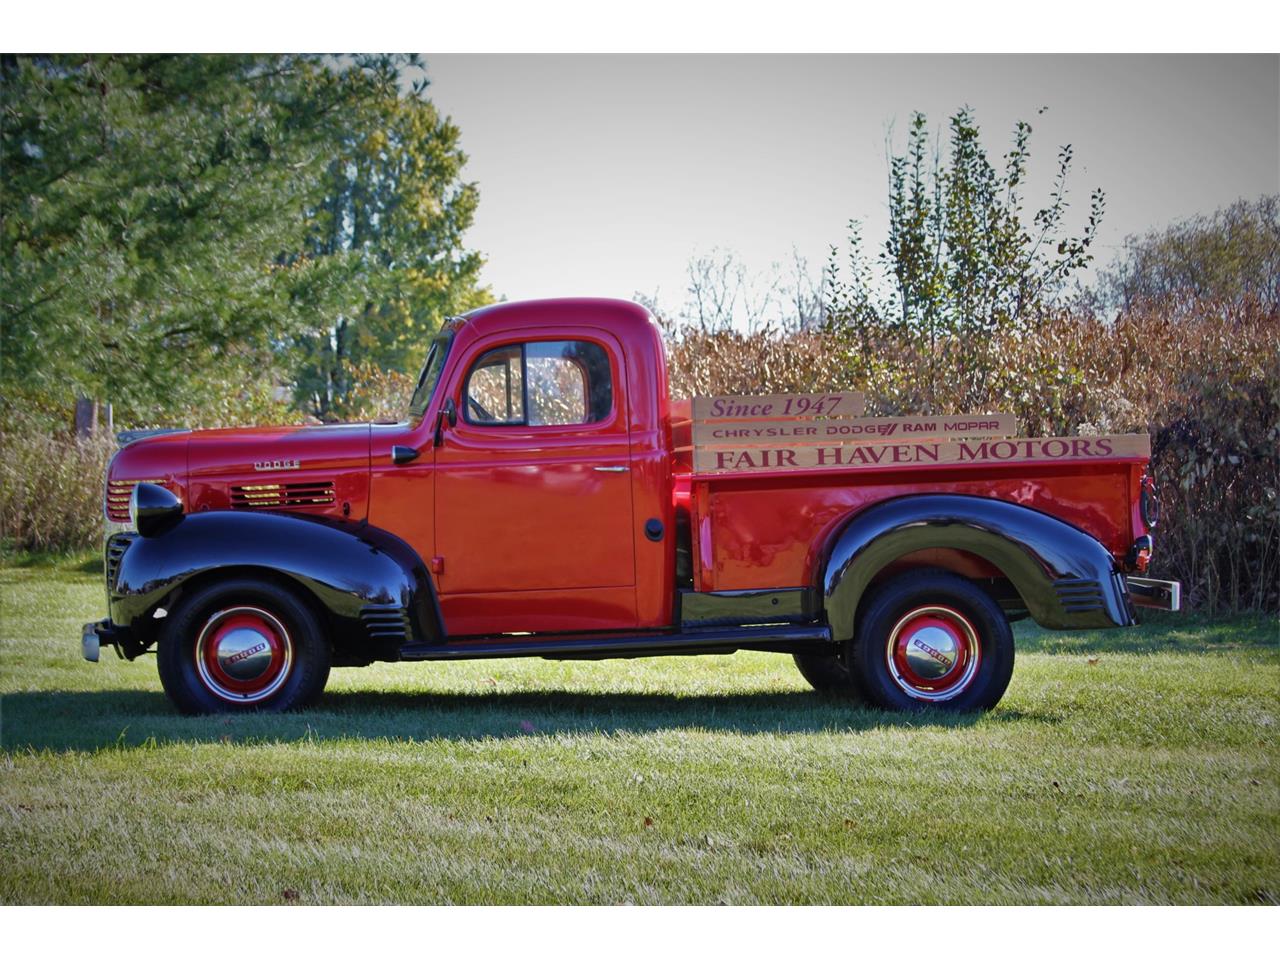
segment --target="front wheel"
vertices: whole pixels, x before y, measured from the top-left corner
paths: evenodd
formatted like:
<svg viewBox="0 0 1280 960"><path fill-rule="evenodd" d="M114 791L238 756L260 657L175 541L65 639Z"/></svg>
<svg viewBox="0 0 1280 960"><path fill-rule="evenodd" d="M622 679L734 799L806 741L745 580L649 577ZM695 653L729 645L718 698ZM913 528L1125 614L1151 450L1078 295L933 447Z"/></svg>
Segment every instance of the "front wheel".
<svg viewBox="0 0 1280 960"><path fill-rule="evenodd" d="M888 709L907 710L934 707L954 712L991 709L1000 701L1011 679L1015 649L1009 623L994 600L970 581L946 571L924 570L904 574L884 583L865 599L849 662L871 702Z"/></svg>
<svg viewBox="0 0 1280 960"><path fill-rule="evenodd" d="M160 679L167 694L181 712L193 714L253 710L281 711L313 702L323 690L330 669L330 652L316 618L306 604L290 591L271 583L246 579L235 579L208 584L189 595L167 617L159 639L157 654Z"/></svg>

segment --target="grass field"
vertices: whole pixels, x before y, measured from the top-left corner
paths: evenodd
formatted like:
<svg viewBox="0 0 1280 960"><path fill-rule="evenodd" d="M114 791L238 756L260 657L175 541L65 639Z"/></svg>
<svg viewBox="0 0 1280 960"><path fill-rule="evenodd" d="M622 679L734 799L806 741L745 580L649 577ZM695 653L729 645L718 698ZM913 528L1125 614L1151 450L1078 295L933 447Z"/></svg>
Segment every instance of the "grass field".
<svg viewBox="0 0 1280 960"><path fill-rule="evenodd" d="M93 561L0 567L0 902L458 903L1276 903L1280 898L1280 632L1274 619L1207 624L1167 618L1134 630L1067 635L1019 628L1019 660L1001 708L981 717L901 716L851 708L811 694L787 657L768 654L572 663L533 660L391 665L335 671L320 709L284 716L183 719L161 694L152 656L130 664L107 651L97 666L79 659L78 625L103 615L102 587Z"/></svg>

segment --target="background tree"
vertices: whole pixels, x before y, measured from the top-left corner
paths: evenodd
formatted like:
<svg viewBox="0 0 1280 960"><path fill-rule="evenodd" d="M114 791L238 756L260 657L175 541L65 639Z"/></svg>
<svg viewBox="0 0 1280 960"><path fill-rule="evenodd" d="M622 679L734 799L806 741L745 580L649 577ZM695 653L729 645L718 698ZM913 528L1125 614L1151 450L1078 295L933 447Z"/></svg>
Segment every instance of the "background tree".
<svg viewBox="0 0 1280 960"><path fill-rule="evenodd" d="M635 293L633 299L647 307L671 332L688 331L710 334L737 329L752 332L792 332L816 329L822 321L822 291L810 271L806 260L795 249L788 264L771 263L766 271L753 273L736 252L714 248L710 252L697 254L687 264L687 285L683 302L672 312L654 295Z"/></svg>
<svg viewBox="0 0 1280 960"><path fill-rule="evenodd" d="M423 66L415 57L151 56L3 57L0 230L3 258L0 376L6 413L43 411L48 424L64 418L76 393L114 402L121 424L171 422L206 423L288 416L272 399L278 384L302 381L298 395L315 399L310 409L331 417L350 388L351 363L411 368L440 316L484 300L475 282L481 259L461 246L476 205L476 188L459 180L458 129L438 116L424 93L426 80L406 81Z"/></svg>
<svg viewBox="0 0 1280 960"><path fill-rule="evenodd" d="M832 250L825 285L828 323L866 350L872 337L891 329L895 335L920 344L929 360L929 378L934 381L943 374L967 381L978 391L994 364L989 348L993 335L1027 327L1058 306L1073 274L1088 264L1105 203L1102 190L1093 190L1084 230L1074 236L1066 227L1068 177L1073 157L1070 145L1061 147L1048 202L1026 219L1024 196L1032 128L1026 121L1015 125L1012 144L999 169L988 159L973 112L966 107L950 118L947 156L931 141L926 116L917 112L912 118L905 153L889 158L889 231L874 266L865 256L858 224L851 224L844 269L837 247Z"/></svg>
<svg viewBox="0 0 1280 960"><path fill-rule="evenodd" d="M366 413L361 385L376 369L404 372L422 361L427 341L445 317L484 304L493 298L477 281L483 258L463 247L462 235L472 222L478 199L476 186L460 179L466 158L459 145L460 129L440 115L425 95L427 84L422 78L403 90L400 81L405 69L422 66L417 58L363 57L354 63L369 88L357 107L336 118L332 140L338 147L324 175L324 196L311 213L304 258L333 262L331 303L321 322L311 324L296 340L295 392L298 405L322 419Z"/></svg>
<svg viewBox="0 0 1280 960"><path fill-rule="evenodd" d="M5 185L0 202L0 241L3 245L3 328L0 373L6 399L49 410L63 409L74 392L114 401L126 421L160 420L166 413L210 399L212 370L220 373L216 390L230 383L270 384L242 374L272 368L272 336L298 321L293 292L308 279L311 264L282 258L303 239L302 213L322 167L324 117L344 104L350 91L311 57L185 56L4 57L0 72L4 90L1 160Z"/></svg>
<svg viewBox="0 0 1280 960"><path fill-rule="evenodd" d="M1251 300L1270 313L1280 312L1280 197L1271 194L1252 201L1242 199L1210 216L1198 216L1146 234L1127 237L1122 254L1099 278L1098 296L1103 306L1128 310L1140 301L1162 301L1167 305L1180 300L1206 299L1240 304Z"/></svg>

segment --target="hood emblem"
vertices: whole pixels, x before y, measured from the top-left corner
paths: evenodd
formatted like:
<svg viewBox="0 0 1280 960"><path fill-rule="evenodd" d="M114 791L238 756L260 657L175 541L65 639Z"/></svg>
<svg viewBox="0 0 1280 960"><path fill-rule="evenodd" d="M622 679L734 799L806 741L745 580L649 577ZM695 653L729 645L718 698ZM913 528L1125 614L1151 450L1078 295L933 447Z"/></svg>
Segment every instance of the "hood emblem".
<svg viewBox="0 0 1280 960"><path fill-rule="evenodd" d="M275 460L254 461L253 466L254 470L258 472L292 470L296 470L300 469L300 461L297 459L273 459Z"/></svg>

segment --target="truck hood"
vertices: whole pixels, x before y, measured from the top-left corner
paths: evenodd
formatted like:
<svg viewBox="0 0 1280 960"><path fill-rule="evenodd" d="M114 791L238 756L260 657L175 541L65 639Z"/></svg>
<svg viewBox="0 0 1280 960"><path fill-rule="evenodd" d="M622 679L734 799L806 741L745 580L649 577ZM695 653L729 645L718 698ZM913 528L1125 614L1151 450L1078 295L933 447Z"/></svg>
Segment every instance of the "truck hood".
<svg viewBox="0 0 1280 960"><path fill-rule="evenodd" d="M187 452L189 509L240 509L300 512L360 521L367 515L370 455L370 424L341 424L320 426L300 426L199 431L190 435Z"/></svg>
<svg viewBox="0 0 1280 960"><path fill-rule="evenodd" d="M370 424L236 428L160 434L144 437L124 446L113 460L108 477L108 512L112 510L112 497L126 496L133 483L145 480L160 481L180 494L188 512L222 509L287 511L326 516L341 520L360 520L367 517L370 455Z"/></svg>
<svg viewBox="0 0 1280 960"><path fill-rule="evenodd" d="M240 475L305 473L320 470L339 470L368 465L370 423L315 425L237 428L194 431L188 434L188 467L191 478L229 474Z"/></svg>

